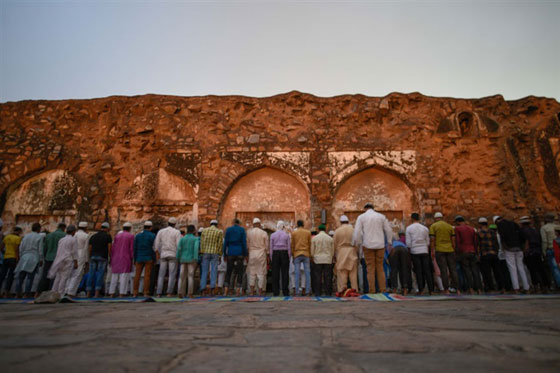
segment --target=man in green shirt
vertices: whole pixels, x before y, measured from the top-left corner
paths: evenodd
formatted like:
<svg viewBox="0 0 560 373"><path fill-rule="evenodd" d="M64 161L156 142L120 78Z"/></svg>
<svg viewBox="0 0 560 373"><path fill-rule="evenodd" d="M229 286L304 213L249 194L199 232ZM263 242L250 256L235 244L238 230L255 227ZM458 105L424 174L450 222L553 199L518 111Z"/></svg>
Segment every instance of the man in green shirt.
<svg viewBox="0 0 560 373"><path fill-rule="evenodd" d="M66 236L65 230L67 225L63 222L58 224L58 228L53 232L49 233L45 238L45 251L44 255L45 261L42 270L41 279L38 288L39 293L50 289L52 285L52 280L47 279L47 275L56 257L57 251L58 243L62 238Z"/></svg>
<svg viewBox="0 0 560 373"><path fill-rule="evenodd" d="M434 215L436 222L431 225L429 229L430 238L431 254L432 258L435 258L440 269L442 281L444 289L444 294L449 294L449 277L451 277L451 286L456 289L458 295L460 295L460 291L458 287L458 278L456 269L455 246L455 234L453 226L444 221L442 213L438 212Z"/></svg>

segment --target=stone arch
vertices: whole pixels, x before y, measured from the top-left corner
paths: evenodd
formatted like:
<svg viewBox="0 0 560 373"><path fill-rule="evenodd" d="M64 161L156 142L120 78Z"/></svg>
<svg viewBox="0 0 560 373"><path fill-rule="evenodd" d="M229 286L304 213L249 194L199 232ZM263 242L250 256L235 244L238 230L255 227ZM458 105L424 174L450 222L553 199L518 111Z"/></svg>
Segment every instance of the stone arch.
<svg viewBox="0 0 560 373"><path fill-rule="evenodd" d="M77 208L81 200L80 194L81 186L73 175L65 170L55 169L40 173L19 184L8 188L2 217L7 226L20 225L26 231L30 231L31 224L38 222L42 224L44 228L50 231L55 229L58 222L74 223L78 216Z"/></svg>
<svg viewBox="0 0 560 373"><path fill-rule="evenodd" d="M403 177L392 172L378 167L371 167L357 171L350 175L338 184L333 193L332 219L337 222L341 214L347 215L353 224L358 216L363 212L363 206L368 202L372 202L376 210L385 214L396 232L404 227L405 218L418 207L414 191Z"/></svg>
<svg viewBox="0 0 560 373"><path fill-rule="evenodd" d="M266 228L273 228L278 220L284 220L290 225L295 225L296 220L301 219L307 222L310 221L310 212L311 206L309 189L306 184L298 178L283 170L266 166L247 172L235 180L224 195L219 210L219 218L223 226L229 225L232 219L236 217L240 219L244 225L250 224L254 217L259 217Z"/></svg>

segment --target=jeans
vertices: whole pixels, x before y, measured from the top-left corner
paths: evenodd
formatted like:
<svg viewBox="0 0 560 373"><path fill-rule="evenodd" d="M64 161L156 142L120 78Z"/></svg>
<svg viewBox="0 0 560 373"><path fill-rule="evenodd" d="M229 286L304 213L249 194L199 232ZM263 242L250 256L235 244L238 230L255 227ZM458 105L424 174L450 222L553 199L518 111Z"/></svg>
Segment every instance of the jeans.
<svg viewBox="0 0 560 373"><path fill-rule="evenodd" d="M434 290L433 275L430 267L431 261L429 254L426 253L422 254L413 254L411 255L418 286L418 291L421 292L423 291L426 283L427 283L429 292L432 293Z"/></svg>
<svg viewBox="0 0 560 373"><path fill-rule="evenodd" d="M310 258L303 255L301 255L293 259L294 266L295 270L296 295L300 295L300 291L299 289L301 272L300 270L302 262L304 264L305 284L306 293L310 295L311 289L311 281L310 262Z"/></svg>
<svg viewBox="0 0 560 373"><path fill-rule="evenodd" d="M333 264L314 264L314 279L315 285L315 296L320 296L323 288L326 296L332 296L332 286Z"/></svg>
<svg viewBox="0 0 560 373"><path fill-rule="evenodd" d="M451 277L451 287L452 287L458 290L459 288L458 277L456 269L456 261L454 252L436 252L436 261L440 269L443 286L445 290L449 290L449 277Z"/></svg>
<svg viewBox="0 0 560 373"><path fill-rule="evenodd" d="M284 296L289 296L289 291L288 287L289 283L289 262L290 258L287 250L274 250L272 256L272 288L274 296L279 296L280 292L280 272L281 274L281 283L282 291Z"/></svg>
<svg viewBox="0 0 560 373"><path fill-rule="evenodd" d="M17 263L16 258L8 258L10 259L5 259L1 267L0 272L0 292L2 289L2 285L5 279L6 280L5 285L5 293L8 294L10 293L14 277L14 271L16 267Z"/></svg>
<svg viewBox="0 0 560 373"><path fill-rule="evenodd" d="M201 272L200 285L200 292L206 289L208 273L210 268L210 288L214 289L216 285L217 275L217 269L219 261L220 256L217 254L207 254L205 252L202 256Z"/></svg>
<svg viewBox="0 0 560 373"><path fill-rule="evenodd" d="M560 287L560 270L557 263L556 262L554 254L554 250L550 249L549 248L546 252L546 259L550 268L553 277L557 287Z"/></svg>
<svg viewBox="0 0 560 373"><path fill-rule="evenodd" d="M243 263L245 256L227 256L227 264L226 275L224 285L225 289L230 287L230 281L232 273L235 273L236 278L237 288L242 288L242 283L244 271L244 267Z"/></svg>
<svg viewBox="0 0 560 373"><path fill-rule="evenodd" d="M33 283L34 278L37 271L36 269L32 272L30 272L20 271L18 277L18 281L16 281L16 292L18 295L21 294L22 289L22 285L26 279L27 281L25 288L25 293L30 294Z"/></svg>
<svg viewBox="0 0 560 373"><path fill-rule="evenodd" d="M459 262L465 278L467 286L467 289L481 290L482 286L481 285L480 273L477 264L477 258L475 253L460 253L459 256Z"/></svg>
<svg viewBox="0 0 560 373"><path fill-rule="evenodd" d="M103 287L104 276L107 264L107 259L99 256L92 256L90 260L90 264L88 281L85 289L89 292L93 290L95 285L95 291L100 291Z"/></svg>

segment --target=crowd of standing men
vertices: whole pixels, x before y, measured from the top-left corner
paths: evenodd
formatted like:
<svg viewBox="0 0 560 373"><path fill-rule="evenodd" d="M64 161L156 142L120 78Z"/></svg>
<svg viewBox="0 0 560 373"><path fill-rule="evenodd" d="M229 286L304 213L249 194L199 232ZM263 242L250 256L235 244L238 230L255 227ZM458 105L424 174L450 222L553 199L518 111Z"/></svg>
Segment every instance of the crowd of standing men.
<svg viewBox="0 0 560 373"><path fill-rule="evenodd" d="M346 215L341 215L339 228L327 234L326 225L320 224L317 231L306 230L304 221L298 221L296 230L291 231L282 220L277 223L276 231L269 236L258 218L253 219L251 228L246 230L237 219L224 232L218 228L218 220L212 220L209 227L197 229L189 224L185 233L176 228L177 220L170 217L167 227L153 233L153 223L145 220L141 233L132 234L132 223L125 223L113 239L109 223L102 223L100 231L90 235L87 222L80 222L77 226L60 223L56 231L44 234L39 223L33 223L31 232L22 237L22 229L17 225L9 235L0 232L0 246L3 256L0 274L0 290L3 296L10 296L14 278L16 296L32 297L32 287L38 268L42 269L35 295L51 289L61 295L76 296L82 288L88 297L113 296L130 294L134 296L145 295L191 297L195 294L195 272L199 268L199 292L204 296L236 294L265 295L268 269L272 272L272 292L274 296L299 295L333 295L333 274L336 278L337 295L350 296L363 292L401 292L405 295L415 290L417 295L430 294L437 290L445 294L466 292L529 292L549 292L552 284L560 289L560 225L555 225L553 213L545 215L545 224L537 231L527 216L520 218L519 223L494 215L491 225L484 216L478 219L478 230L469 225L461 215L455 217L453 226L445 221L439 212L434 215L435 222L428 227L420 223L420 216L416 212L411 215L411 224L396 236L384 215L375 211L373 205L368 203L352 228Z"/></svg>

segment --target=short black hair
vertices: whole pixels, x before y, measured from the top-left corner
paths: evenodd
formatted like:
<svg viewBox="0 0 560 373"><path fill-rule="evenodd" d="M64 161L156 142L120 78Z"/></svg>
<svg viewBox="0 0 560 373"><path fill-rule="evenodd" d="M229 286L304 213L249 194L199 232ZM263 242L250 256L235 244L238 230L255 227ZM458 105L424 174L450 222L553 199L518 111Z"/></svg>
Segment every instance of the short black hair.
<svg viewBox="0 0 560 373"><path fill-rule="evenodd" d="M41 228L41 224L37 222L35 223L33 223L32 227L32 231L37 233L40 232Z"/></svg>
<svg viewBox="0 0 560 373"><path fill-rule="evenodd" d="M22 231L22 228L18 226L17 226L15 227L14 228L14 232L18 232Z"/></svg>
<svg viewBox="0 0 560 373"><path fill-rule="evenodd" d="M412 219L418 221L420 220L420 217L418 213L412 213L411 216Z"/></svg>
<svg viewBox="0 0 560 373"><path fill-rule="evenodd" d="M304 227L304 223L303 220L298 220L297 222L297 226L300 227Z"/></svg>
<svg viewBox="0 0 560 373"><path fill-rule="evenodd" d="M234 224L240 225L241 224L240 220L236 218L235 220L234 218Z"/></svg>
<svg viewBox="0 0 560 373"><path fill-rule="evenodd" d="M68 226L63 222L62 222L58 224L58 228L63 230Z"/></svg>
<svg viewBox="0 0 560 373"><path fill-rule="evenodd" d="M125 231L130 231L131 229L131 227L127 227L129 226L121 228Z"/></svg>
<svg viewBox="0 0 560 373"><path fill-rule="evenodd" d="M196 230L195 226L193 225L188 225L187 228L187 233L194 233Z"/></svg>

